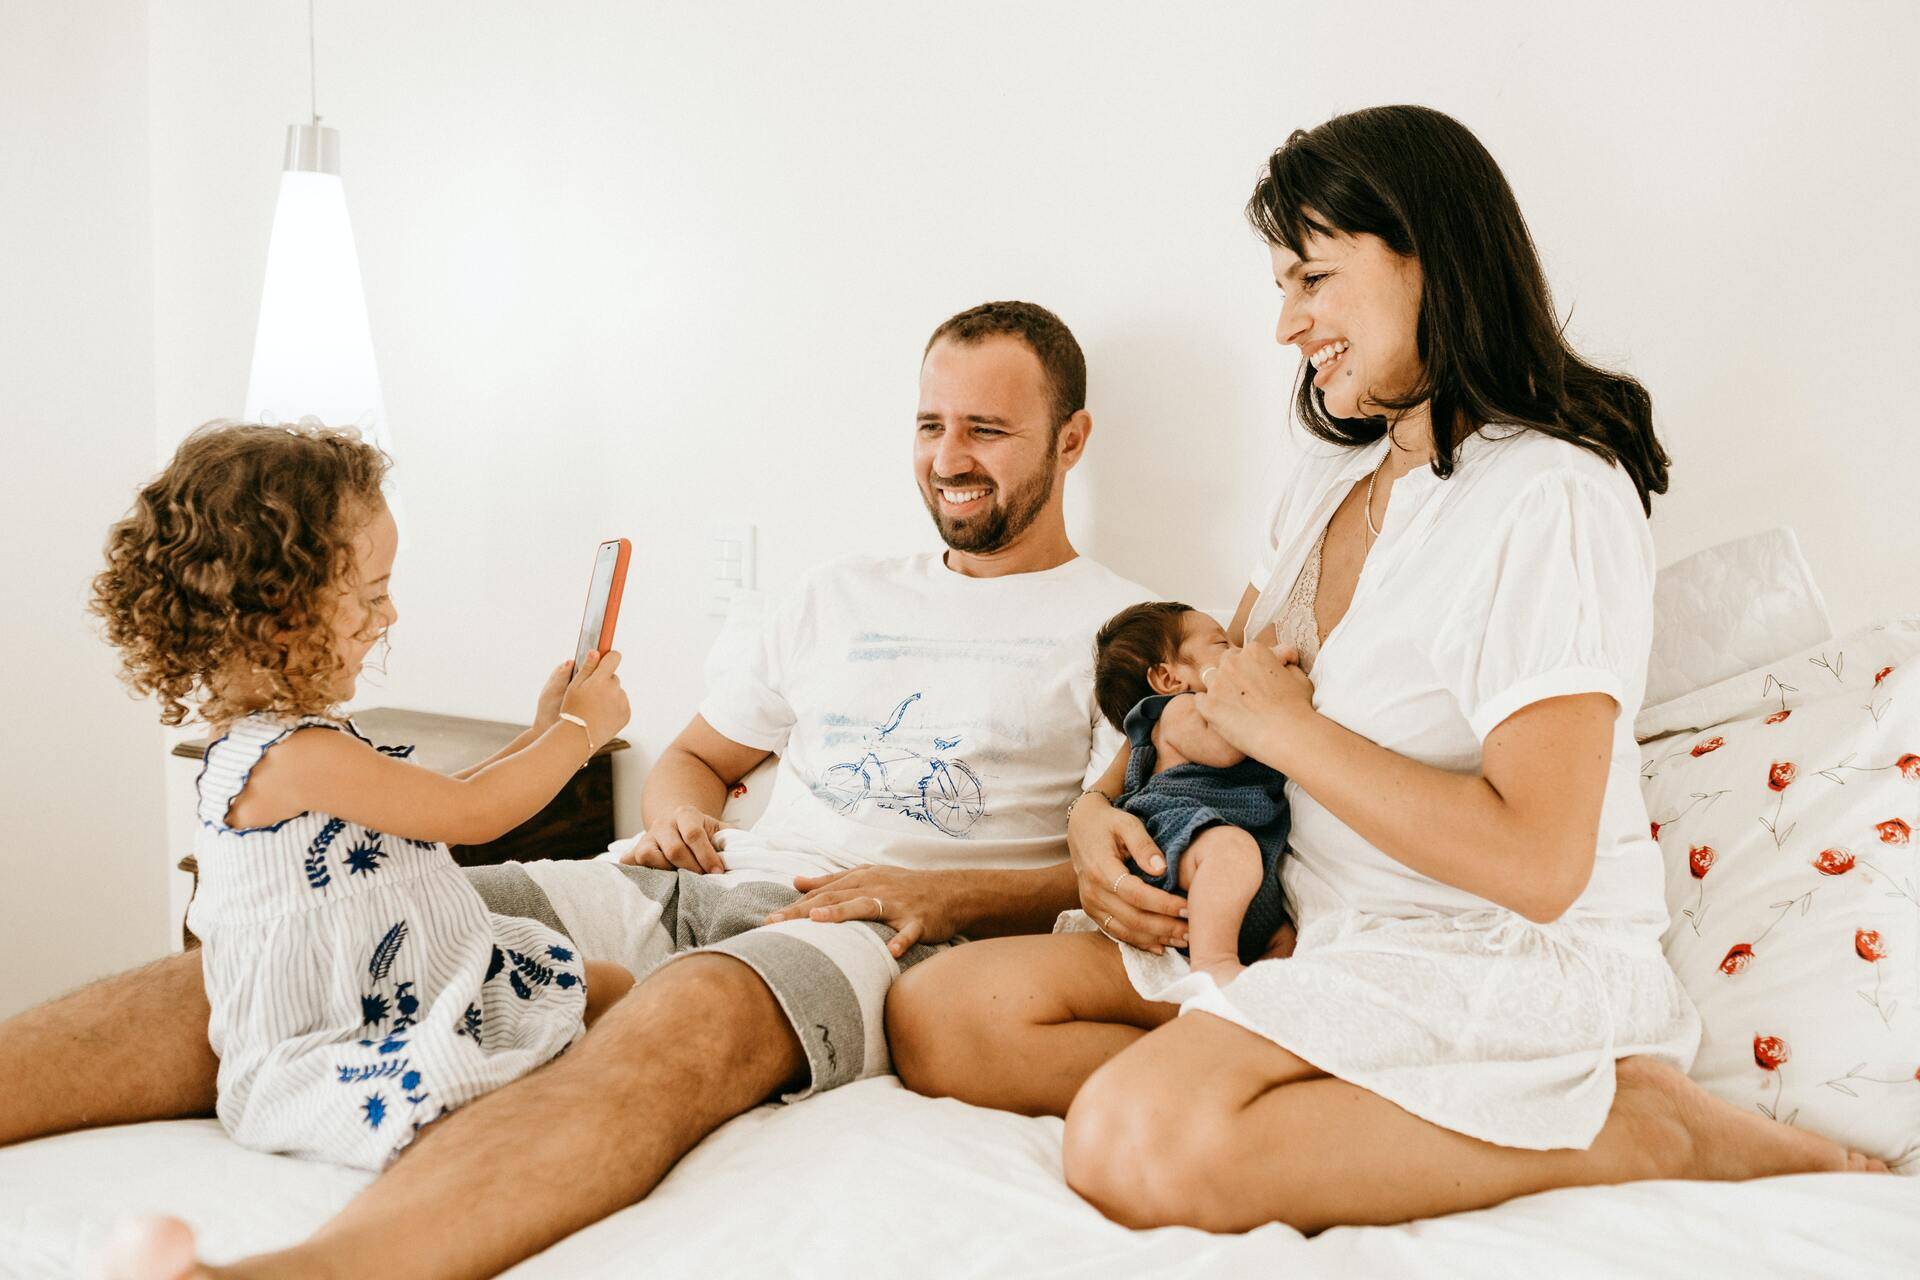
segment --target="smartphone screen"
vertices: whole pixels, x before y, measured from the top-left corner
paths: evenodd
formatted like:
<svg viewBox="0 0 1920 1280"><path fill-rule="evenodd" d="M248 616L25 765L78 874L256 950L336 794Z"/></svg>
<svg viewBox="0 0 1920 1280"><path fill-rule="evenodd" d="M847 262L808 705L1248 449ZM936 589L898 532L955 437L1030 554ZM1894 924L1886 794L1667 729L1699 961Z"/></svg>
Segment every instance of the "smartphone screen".
<svg viewBox="0 0 1920 1280"><path fill-rule="evenodd" d="M627 543L623 538L603 542L597 549L585 608L578 637L574 662L577 671L590 652L610 646L617 614L620 581L625 567ZM613 601L613 611L608 610Z"/></svg>

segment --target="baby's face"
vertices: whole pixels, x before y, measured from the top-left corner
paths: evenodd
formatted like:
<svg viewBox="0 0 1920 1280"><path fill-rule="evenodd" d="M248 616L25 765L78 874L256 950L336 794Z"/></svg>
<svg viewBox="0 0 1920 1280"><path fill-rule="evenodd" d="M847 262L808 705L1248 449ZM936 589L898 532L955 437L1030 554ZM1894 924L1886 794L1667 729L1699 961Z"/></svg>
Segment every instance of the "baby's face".
<svg viewBox="0 0 1920 1280"><path fill-rule="evenodd" d="M1222 656L1231 648L1225 629L1209 615L1196 609L1182 615L1182 638L1174 661L1167 665L1173 676L1179 683L1179 689L1169 691L1199 692L1206 688L1202 673L1219 664Z"/></svg>

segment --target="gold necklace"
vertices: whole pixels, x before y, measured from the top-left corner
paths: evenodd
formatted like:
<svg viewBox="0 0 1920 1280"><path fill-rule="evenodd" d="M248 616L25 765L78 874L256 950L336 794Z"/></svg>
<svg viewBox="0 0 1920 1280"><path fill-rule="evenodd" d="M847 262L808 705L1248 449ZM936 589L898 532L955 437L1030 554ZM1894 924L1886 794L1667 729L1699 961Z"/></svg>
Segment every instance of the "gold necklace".
<svg viewBox="0 0 1920 1280"><path fill-rule="evenodd" d="M1392 452L1390 448L1373 473L1370 473L1364 513L1366 527L1370 535L1367 544L1368 551L1381 534L1381 529L1375 525L1372 510L1376 482L1387 461L1391 458Z"/></svg>

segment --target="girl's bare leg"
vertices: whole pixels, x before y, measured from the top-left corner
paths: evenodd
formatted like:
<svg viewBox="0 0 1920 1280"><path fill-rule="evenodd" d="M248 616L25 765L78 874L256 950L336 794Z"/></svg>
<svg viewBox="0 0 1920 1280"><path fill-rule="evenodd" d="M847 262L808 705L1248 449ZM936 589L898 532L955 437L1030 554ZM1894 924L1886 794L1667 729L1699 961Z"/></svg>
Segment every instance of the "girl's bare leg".
<svg viewBox="0 0 1920 1280"><path fill-rule="evenodd" d="M1068 1182L1107 1216L1128 1226L1188 1225L1216 1231L1241 1231L1279 1220L1309 1234L1334 1225L1386 1224L1483 1207L1544 1189L1658 1178L1741 1179L1774 1174L1881 1167L1832 1143L1715 1100L1675 1069L1641 1057L1620 1062L1615 1103L1602 1131L1587 1150L1530 1151L1496 1146L1437 1127L1356 1086L1331 1077L1259 1036L1210 1015L1194 1013L1146 1036L1091 1077L1068 1113L1064 1155ZM1171 1087L1203 1078L1206 1089Z"/></svg>
<svg viewBox="0 0 1920 1280"><path fill-rule="evenodd" d="M207 1041L209 1014L198 949L93 984L0 1022L0 1145L85 1127L212 1114L218 1062Z"/></svg>
<svg viewBox="0 0 1920 1280"><path fill-rule="evenodd" d="M1176 1016L1177 1006L1142 1000L1127 979L1116 943L1098 933L995 938L958 947L911 969L892 986L887 1006L887 1028L893 1064L904 1083L918 1092L1031 1115L1064 1115L1082 1081L1144 1033Z"/></svg>
<svg viewBox="0 0 1920 1280"><path fill-rule="evenodd" d="M615 1003L630 991L634 984L633 975L622 966L610 962L582 961L587 984L587 1000L583 1016L585 1024L590 1028Z"/></svg>
<svg viewBox="0 0 1920 1280"><path fill-rule="evenodd" d="M1243 829L1222 825L1201 831L1180 859L1179 883L1188 893L1190 918L1189 951L1191 968L1211 975L1222 987L1245 969L1239 960L1239 934L1247 909L1259 889L1265 868L1258 842Z"/></svg>

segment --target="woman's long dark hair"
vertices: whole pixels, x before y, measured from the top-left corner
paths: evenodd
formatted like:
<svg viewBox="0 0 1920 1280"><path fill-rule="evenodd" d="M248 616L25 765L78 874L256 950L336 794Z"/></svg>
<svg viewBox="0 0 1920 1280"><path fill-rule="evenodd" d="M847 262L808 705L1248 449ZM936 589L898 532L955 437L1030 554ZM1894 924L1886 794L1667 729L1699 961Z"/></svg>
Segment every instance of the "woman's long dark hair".
<svg viewBox="0 0 1920 1280"><path fill-rule="evenodd" d="M1574 443L1626 468L1650 515L1651 495L1667 491L1669 459L1653 431L1650 395L1634 378L1589 364L1568 346L1557 322L1538 254L1509 185L1490 154L1462 124L1431 108L1401 105L1366 109L1339 116L1311 130L1297 130L1274 152L1247 205L1246 216L1266 241L1304 258L1307 234L1372 234L1397 254L1417 259L1423 276L1416 340L1424 381L1401 398L1373 397L1393 415L1429 401L1438 476L1451 475L1460 441L1486 423L1511 423ZM1330 415L1303 365L1297 392L1298 411L1309 432L1331 442L1355 446L1377 441L1390 425L1387 417L1340 418Z"/></svg>

